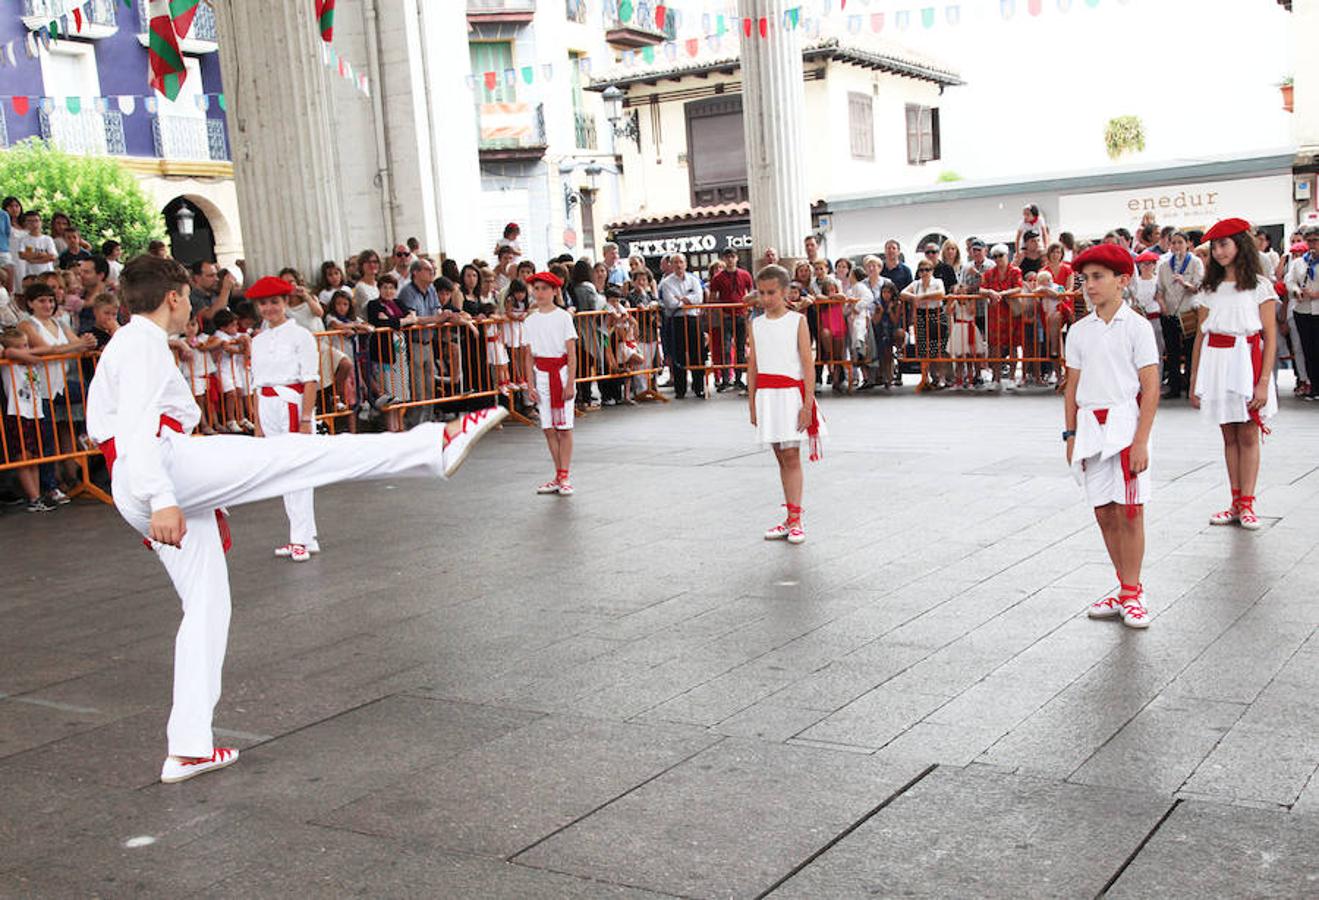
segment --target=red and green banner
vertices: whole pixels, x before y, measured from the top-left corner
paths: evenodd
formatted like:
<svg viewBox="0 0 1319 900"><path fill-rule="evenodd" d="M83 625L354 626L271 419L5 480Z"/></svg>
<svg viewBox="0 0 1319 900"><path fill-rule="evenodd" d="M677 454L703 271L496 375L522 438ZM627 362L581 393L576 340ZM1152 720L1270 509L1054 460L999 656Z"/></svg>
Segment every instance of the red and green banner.
<svg viewBox="0 0 1319 900"><path fill-rule="evenodd" d="M169 10L175 32L180 39L185 38L190 30L199 5L202 0L169 0Z"/></svg>
<svg viewBox="0 0 1319 900"><path fill-rule="evenodd" d="M322 38L325 43L332 43L335 6L335 0L315 0L315 13Z"/></svg>
<svg viewBox="0 0 1319 900"><path fill-rule="evenodd" d="M148 0L148 43L149 83L152 88L172 101L176 99L186 78L186 67L179 47L178 38L172 16L171 0Z"/></svg>

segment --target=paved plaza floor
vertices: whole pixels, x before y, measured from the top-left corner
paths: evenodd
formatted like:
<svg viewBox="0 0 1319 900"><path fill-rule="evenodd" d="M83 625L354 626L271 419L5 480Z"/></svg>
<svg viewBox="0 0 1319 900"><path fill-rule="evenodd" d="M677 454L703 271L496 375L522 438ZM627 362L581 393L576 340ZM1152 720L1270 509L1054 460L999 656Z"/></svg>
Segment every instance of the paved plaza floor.
<svg viewBox="0 0 1319 900"><path fill-rule="evenodd" d="M234 615L217 734L243 750L237 766L177 786L159 785L177 603L163 571L110 509L82 501L51 515L3 514L0 660L0 896L794 897L1316 897L1319 881L1319 408L1287 398L1265 450L1258 533L1206 525L1227 498L1218 434L1180 401L1162 410L1156 430L1146 578L1153 623L1144 633L1084 616L1114 581L1091 515L1061 462L1061 402L1053 395L822 398L834 437L807 476L806 545L766 544L760 534L781 513L772 456L753 447L742 403L728 396L596 413L580 422L573 499L532 495L551 470L538 432L512 425L490 436L452 483L398 482L339 487L316 493L323 553L304 566L271 558L287 527L278 501L235 510Z"/></svg>

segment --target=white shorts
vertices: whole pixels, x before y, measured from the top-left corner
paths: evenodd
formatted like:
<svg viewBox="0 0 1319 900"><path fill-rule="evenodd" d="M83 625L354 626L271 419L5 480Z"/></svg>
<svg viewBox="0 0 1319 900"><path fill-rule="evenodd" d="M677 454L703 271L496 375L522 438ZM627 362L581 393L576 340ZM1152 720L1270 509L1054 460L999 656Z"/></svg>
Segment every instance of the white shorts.
<svg viewBox="0 0 1319 900"><path fill-rule="evenodd" d="M572 430L574 422L574 400L565 400L564 414L565 418L564 423L557 426L553 424L553 412L551 407L549 373L536 369L535 374L535 385L539 398L538 409L541 428L545 430ZM568 370L565 366L562 377L566 387Z"/></svg>
<svg viewBox="0 0 1319 900"><path fill-rule="evenodd" d="M1113 503L1126 505L1127 501L1126 481L1124 477L1121 453L1104 460L1097 456L1086 459L1082 464L1084 486L1088 501L1096 508ZM1146 504L1151 493L1150 473L1148 468L1136 477L1136 494L1138 506Z"/></svg>

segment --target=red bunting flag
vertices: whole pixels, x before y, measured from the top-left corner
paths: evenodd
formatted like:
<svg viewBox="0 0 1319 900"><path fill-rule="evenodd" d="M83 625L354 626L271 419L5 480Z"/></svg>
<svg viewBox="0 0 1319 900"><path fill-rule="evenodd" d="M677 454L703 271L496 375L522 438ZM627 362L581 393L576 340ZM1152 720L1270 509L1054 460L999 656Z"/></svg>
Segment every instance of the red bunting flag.
<svg viewBox="0 0 1319 900"><path fill-rule="evenodd" d="M689 56L695 57L699 51L699 39L695 38L691 38L686 41L686 49Z"/></svg>
<svg viewBox="0 0 1319 900"><path fill-rule="evenodd" d="M750 38L752 34L753 22L751 18L743 18L743 30L745 38Z"/></svg>
<svg viewBox="0 0 1319 900"><path fill-rule="evenodd" d="M82 32L82 10L78 7L74 7L72 14L74 19L75 27L78 32Z"/></svg>
<svg viewBox="0 0 1319 900"><path fill-rule="evenodd" d="M25 116L29 112L30 106L30 101L28 96L15 96L11 98L11 104L15 113L19 116Z"/></svg>
<svg viewBox="0 0 1319 900"><path fill-rule="evenodd" d="M660 30L664 30L667 16L667 7L663 4L658 4L655 9L655 20L656 28Z"/></svg>
<svg viewBox="0 0 1319 900"><path fill-rule="evenodd" d="M1043 0L1029 0L1028 5L1028 10L1031 16L1039 16L1042 11Z"/></svg>
<svg viewBox="0 0 1319 900"><path fill-rule="evenodd" d="M149 83L152 88L172 101L176 99L186 78L187 72L179 47L178 40L171 14L171 0L148 0L148 43Z"/></svg>
<svg viewBox="0 0 1319 900"><path fill-rule="evenodd" d="M871 17L871 23L872 31L879 32L883 30L885 17L884 13L874 13Z"/></svg>
<svg viewBox="0 0 1319 900"><path fill-rule="evenodd" d="M169 7L175 31L179 38L185 38L189 32L201 0L170 0Z"/></svg>
<svg viewBox="0 0 1319 900"><path fill-rule="evenodd" d="M762 16L759 20L759 33L762 38L767 38L768 34L768 18Z"/></svg>
<svg viewBox="0 0 1319 900"><path fill-rule="evenodd" d="M483 73L483 82L487 90L494 91L497 84L497 73L493 71L488 71Z"/></svg>
<svg viewBox="0 0 1319 900"><path fill-rule="evenodd" d="M335 0L315 0L315 13L323 41L329 44L333 39L333 31L335 8Z"/></svg>

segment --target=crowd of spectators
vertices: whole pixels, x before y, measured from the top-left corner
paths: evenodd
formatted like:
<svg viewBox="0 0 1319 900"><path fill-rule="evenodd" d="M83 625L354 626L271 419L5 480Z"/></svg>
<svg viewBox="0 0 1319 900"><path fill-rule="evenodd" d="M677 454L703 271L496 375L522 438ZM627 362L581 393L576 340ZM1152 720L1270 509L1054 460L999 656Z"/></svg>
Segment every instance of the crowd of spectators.
<svg viewBox="0 0 1319 900"><path fill-rule="evenodd" d="M521 324L530 307L527 278L543 267L563 280L557 302L578 317L579 407L630 405L666 389L676 398L744 390L748 320L758 314L753 274L733 249L698 273L684 255L621 258L616 244L605 243L599 260L563 254L540 264L523 256L518 225L510 223L488 257L465 263L425 253L414 238L395 244L386 258L373 249L321 265L312 283L293 267L278 273L295 286L288 315L320 338L322 427L398 429L501 399L529 414ZM816 234L804 238L801 256L785 261L773 247L753 264L791 263L790 305L807 315L817 359L816 392L890 391L903 384L903 374L920 376L916 390L997 390L1060 386L1064 331L1086 308L1071 258L1087 245L1065 231L1053 233L1035 206L1027 206L1010 245L977 239L930 241L909 258L896 239L877 244L875 254L828 259ZM65 214L24 209L18 198L6 197L0 219L0 381L6 415L4 462L74 453L87 447L80 431L81 401L96 355L125 319L115 297L122 248L111 239L94 248ZM203 412L204 432L251 433L253 420L247 360L259 319L243 296L244 266L192 263L192 320L170 343ZM1127 299L1152 320L1165 353L1164 388L1171 398L1186 388L1196 303L1206 252L1199 235L1145 221L1135 235L1120 227L1098 239L1127 248L1139 265ZM1293 234L1280 254L1260 231L1258 247L1280 294L1284 355L1297 370L1297 395L1319 397L1319 382L1306 378L1305 359L1319 360L1319 227ZM28 510L45 511L65 503L81 472L71 460L13 468ZM157 240L147 252L168 256L168 248Z"/></svg>

